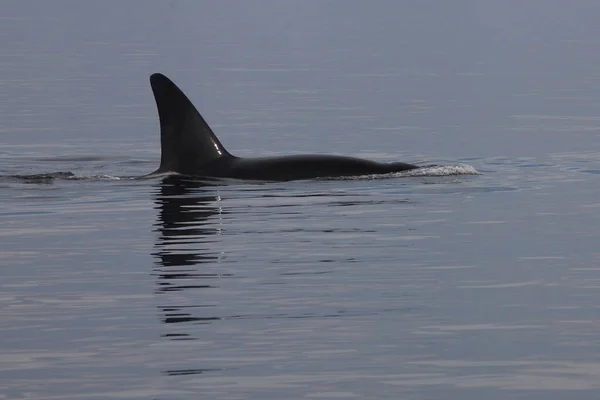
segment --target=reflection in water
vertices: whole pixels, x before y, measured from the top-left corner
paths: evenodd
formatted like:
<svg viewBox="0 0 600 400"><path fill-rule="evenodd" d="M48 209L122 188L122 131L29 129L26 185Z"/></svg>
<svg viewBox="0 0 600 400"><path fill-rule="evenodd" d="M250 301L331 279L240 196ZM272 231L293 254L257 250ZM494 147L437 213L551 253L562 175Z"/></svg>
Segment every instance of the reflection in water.
<svg viewBox="0 0 600 400"><path fill-rule="evenodd" d="M207 186L203 183L171 177L161 181L155 201L158 212L158 221L156 225L156 230L159 234L154 255L157 261L155 271L158 276L158 292L178 291L193 288L208 288L212 286L207 283L198 283L205 279L223 276L215 273L202 273L199 269L199 264L217 262L220 254L215 252L213 244L220 233L217 220L223 213L220 207L214 205L221 199L212 192L204 191Z"/></svg>
<svg viewBox="0 0 600 400"><path fill-rule="evenodd" d="M156 230L159 234L153 255L156 259L154 272L157 277L157 293L162 294L193 289L207 289L215 287L210 281L213 279L231 276L219 272L205 272L204 268L220 261L220 253L215 250L220 232L219 224L223 211L217 204L221 200L215 193L214 186L209 186L205 183L170 177L163 180L157 187L155 202L158 215ZM165 325L175 328L172 324L189 323L207 323L221 318L193 316L192 311L213 306L180 304L159 306ZM180 332L169 332L161 335L169 340L194 340L189 334ZM170 375L174 371L165 371ZM199 299L200 295L193 298Z"/></svg>

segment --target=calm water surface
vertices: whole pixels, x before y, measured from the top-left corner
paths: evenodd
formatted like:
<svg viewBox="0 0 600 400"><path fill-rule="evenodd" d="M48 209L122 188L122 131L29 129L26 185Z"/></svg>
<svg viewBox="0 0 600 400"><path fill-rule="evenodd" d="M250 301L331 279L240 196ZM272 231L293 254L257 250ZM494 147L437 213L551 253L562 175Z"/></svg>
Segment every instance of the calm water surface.
<svg viewBox="0 0 600 400"><path fill-rule="evenodd" d="M88 4L67 0L49 3L7 2L0 18L0 272L0 399L331 399L597 399L600 395L600 71L600 10L595 2L457 2L452 5L310 1L260 2L140 2ZM159 160L158 123L147 77L158 70L173 78L196 104L230 151L243 156L300 153L348 154L378 160L472 166L480 174L440 174L278 183L221 183L167 179L131 180L155 169Z"/></svg>

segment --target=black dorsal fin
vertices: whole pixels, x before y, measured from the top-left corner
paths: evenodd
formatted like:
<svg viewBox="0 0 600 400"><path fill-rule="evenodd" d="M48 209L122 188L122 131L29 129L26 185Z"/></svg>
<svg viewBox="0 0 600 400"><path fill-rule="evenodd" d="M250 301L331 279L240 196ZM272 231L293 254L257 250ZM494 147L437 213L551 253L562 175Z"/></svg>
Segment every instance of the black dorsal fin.
<svg viewBox="0 0 600 400"><path fill-rule="evenodd" d="M161 146L161 163L157 172L175 172L192 175L202 170L202 166L214 161L222 157L232 157L224 148L198 111L186 96L170 79L159 73L151 74L150 81L158 111L160 122Z"/></svg>

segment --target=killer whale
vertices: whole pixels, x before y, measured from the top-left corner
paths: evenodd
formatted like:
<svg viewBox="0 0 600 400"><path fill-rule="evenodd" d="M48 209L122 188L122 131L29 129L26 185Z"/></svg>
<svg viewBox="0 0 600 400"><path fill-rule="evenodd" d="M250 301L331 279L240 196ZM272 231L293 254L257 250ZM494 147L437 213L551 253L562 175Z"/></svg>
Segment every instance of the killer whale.
<svg viewBox="0 0 600 400"><path fill-rule="evenodd" d="M158 170L151 174L174 173L188 176L218 178L229 178L245 180L276 181L284 181L323 178L331 178L391 173L419 168L418 166L401 162L383 163L353 157L333 155L297 155L255 158L240 158L229 153L220 142L212 130L188 98L169 78L159 73L155 73L150 76L151 87L154 95L159 116L161 148L161 161Z"/></svg>

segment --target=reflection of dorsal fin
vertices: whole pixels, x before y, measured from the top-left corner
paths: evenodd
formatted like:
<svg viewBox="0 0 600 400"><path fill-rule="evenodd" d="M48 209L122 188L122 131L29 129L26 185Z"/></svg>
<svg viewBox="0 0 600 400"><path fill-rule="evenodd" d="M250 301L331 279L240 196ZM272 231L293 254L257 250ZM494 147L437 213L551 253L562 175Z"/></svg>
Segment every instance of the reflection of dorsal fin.
<svg viewBox="0 0 600 400"><path fill-rule="evenodd" d="M221 144L211 129L194 106L181 90L170 80L162 74L156 73L150 76L150 81L159 114L161 139L161 163L157 172L176 172L184 174L191 174L201 169L205 165L222 157L232 157Z"/></svg>

